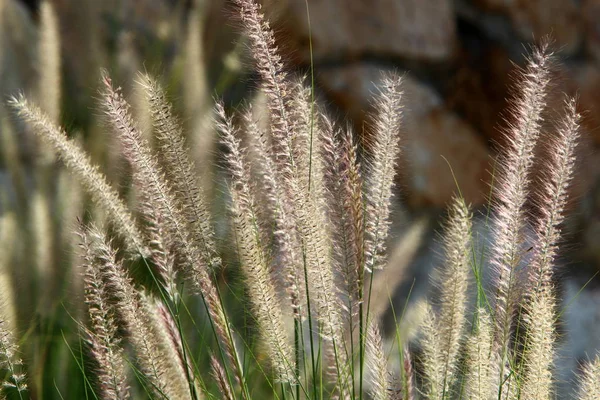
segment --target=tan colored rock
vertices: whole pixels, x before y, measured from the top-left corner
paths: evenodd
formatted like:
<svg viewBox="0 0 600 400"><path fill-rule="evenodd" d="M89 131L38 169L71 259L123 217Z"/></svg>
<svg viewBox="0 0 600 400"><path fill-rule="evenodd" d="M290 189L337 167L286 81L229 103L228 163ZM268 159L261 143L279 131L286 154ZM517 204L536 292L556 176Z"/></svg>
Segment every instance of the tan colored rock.
<svg viewBox="0 0 600 400"><path fill-rule="evenodd" d="M442 108L436 108L423 117L407 121L406 136L403 156L406 160L406 172L402 171L401 181L410 191L409 202L416 206L430 205L441 207L447 205L452 195L460 191L468 202L477 205L484 203L489 175L486 171L490 160L487 147L474 130L456 115Z"/></svg>
<svg viewBox="0 0 600 400"><path fill-rule="evenodd" d="M312 38L313 52L316 61L350 59L366 55L397 57L438 61L447 59L453 52L456 36L452 0L308 0ZM305 0L272 0L265 2L267 12L271 18L283 44L288 46L299 60L305 63L309 61L309 28Z"/></svg>
<svg viewBox="0 0 600 400"><path fill-rule="evenodd" d="M401 190L405 192L405 198L414 206L445 206L456 191L456 184L452 175L453 170L461 191L469 203L479 204L483 203L487 187L488 149L484 141L467 123L443 106L441 98L434 89L406 74L403 85L404 93L404 113L405 127L401 135L403 149L400 161L399 178ZM355 121L356 131L362 132L362 126L367 114L372 111L371 102L382 76L382 70L375 66L356 64L350 67L324 71L319 76L330 97ZM368 120L365 125L368 135Z"/></svg>

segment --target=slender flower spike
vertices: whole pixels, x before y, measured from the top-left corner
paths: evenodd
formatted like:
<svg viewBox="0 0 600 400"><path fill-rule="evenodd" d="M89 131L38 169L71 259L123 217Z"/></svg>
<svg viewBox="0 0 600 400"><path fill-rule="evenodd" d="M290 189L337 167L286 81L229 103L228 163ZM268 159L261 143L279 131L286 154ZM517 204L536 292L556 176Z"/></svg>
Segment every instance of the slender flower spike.
<svg viewBox="0 0 600 400"><path fill-rule="evenodd" d="M241 383L243 379L236 351L220 296L207 268L211 260L207 260L191 237L186 221L178 207L170 186L158 164L157 160L133 119L128 105L119 88L114 88L110 79L105 72L103 79L105 89L104 98L104 106L110 122L118 133L125 150L126 156L134 169L134 180L152 201L145 202L151 214L158 216L163 223L165 235L162 242L173 244L174 251L180 266L190 279L192 283L201 293L217 337L224 345L226 354L236 372L236 380Z"/></svg>
<svg viewBox="0 0 600 400"><path fill-rule="evenodd" d="M211 374L215 381L218 387L219 391L221 395L224 400L234 400L234 397L227 382L227 377L225 371L223 367L217 358L212 354L210 356Z"/></svg>
<svg viewBox="0 0 600 400"><path fill-rule="evenodd" d="M112 248L104 233L94 226L90 226L84 231L86 251L90 253L94 266L103 282L103 292L107 297L104 302L112 301L117 314L129 340L135 349L136 357L141 371L148 380L152 391L159 397L168 393L168 383L164 379L164 361L157 345L152 339L151 328L144 317L140 293L134 288L133 283L116 256L116 250Z"/></svg>
<svg viewBox="0 0 600 400"><path fill-rule="evenodd" d="M535 291L543 290L551 285L551 277L561 232L560 227L564 220L565 209L568 199L568 189L573 177L575 166L575 151L579 137L579 126L581 117L576 110L576 100L572 98L565 101L565 115L558 127L556 137L552 138L549 147L549 153L548 172L541 182L542 189L540 207L541 216L537 222L537 229L538 241L531 268L530 279Z"/></svg>
<svg viewBox="0 0 600 400"><path fill-rule="evenodd" d="M260 183L250 186L255 192L255 199L261 194L265 201L256 205L262 208L263 220L272 215L274 225L273 236L278 249L280 263L285 280L285 284L296 319L301 320L306 310L306 302L304 290L305 285L302 270L302 263L299 240L295 225L295 220L291 202L284 190L285 184L278 179L280 177L271 156L267 133L259 127L252 115L252 108L244 114L244 121L256 163L259 167Z"/></svg>
<svg viewBox="0 0 600 400"><path fill-rule="evenodd" d="M425 304L425 318L423 322L422 329L423 337L421 342L423 350L423 370L425 378L425 386L424 390L428 399L436 400L444 398L444 390L445 382L444 375L445 367L443 353L443 345L441 334L438 329L439 323L439 318L433 309L430 304Z"/></svg>
<svg viewBox="0 0 600 400"><path fill-rule="evenodd" d="M466 397L473 400L488 400L492 398L497 390L496 385L494 372L495 368L495 357L492 349L493 333L493 327L492 322L488 313L484 308L480 308L477 312L478 317L476 329L473 335L468 339L466 347L467 351L466 365L467 371L466 376L465 389Z"/></svg>
<svg viewBox="0 0 600 400"><path fill-rule="evenodd" d="M283 382L295 381L294 377L293 352L288 340L281 308L274 285L271 279L266 251L261 239L255 203L250 190L251 185L246 155L234 133L232 121L226 116L222 105L217 103L217 114L220 118L218 125L222 134L222 142L227 148L229 152L226 156L231 177L231 188L232 202L231 206L242 267L248 287L249 296L253 306L260 333L264 340L278 381Z"/></svg>
<svg viewBox="0 0 600 400"><path fill-rule="evenodd" d="M374 136L372 145L366 196L365 237L365 270L370 271L383 267L385 263L385 248L390 222L390 207L394 182L396 162L400 151L399 138L402 115L402 104L401 77L392 75L383 79L383 88L375 103L375 107L378 111L374 126Z"/></svg>
<svg viewBox="0 0 600 400"><path fill-rule="evenodd" d="M66 166L80 181L85 189L96 203L107 211L109 217L115 228L125 241L128 249L133 253L147 253L142 234L137 228L132 216L117 193L108 183L106 178L92 162L89 156L78 146L73 141L68 139L66 133L51 122L50 118L36 106L32 104L22 96L12 99L10 103L17 113L32 129L38 135L54 148Z"/></svg>
<svg viewBox="0 0 600 400"><path fill-rule="evenodd" d="M268 23L261 12L261 8L254 0L234 0L234 3L238 6L243 27L251 43L251 52L256 64L256 68L262 79L262 88L267 97L271 119L271 130L276 146L284 146L284 143L293 130L288 116L290 97L292 93L291 86L287 79L287 75L285 71L275 42L274 35ZM276 151L282 151L281 158L287 158L285 148L281 147Z"/></svg>
<svg viewBox="0 0 600 400"><path fill-rule="evenodd" d="M214 241L214 233L210 223L211 219L203 192L198 184L195 168L190 158L188 149L186 145L182 126L173 113L171 104L167 100L165 92L157 81L147 76L142 76L142 83L148 100L154 128L160 150L159 154L162 158L166 176L172 185L175 201L181 210L188 224L192 239L200 245L200 250L203 254L204 259L209 260L209 264L213 267L221 262L216 254L216 247Z"/></svg>
<svg viewBox="0 0 600 400"><path fill-rule="evenodd" d="M588 363L584 366L579 385L580 385L578 393L578 400L597 400L600 396L600 356L597 356L593 361Z"/></svg>
<svg viewBox="0 0 600 400"><path fill-rule="evenodd" d="M496 298L494 319L497 325L496 344L500 351L500 379L504 379L504 370L508 357L514 310L518 300L518 291L515 287L516 277L516 270L523 252L523 229L526 218L524 206L527 199L530 180L530 171L534 158L534 148L539 137L543 111L545 107L550 74L551 55L546 44L539 49L535 50L519 82L520 95L514 101L513 116L515 121L507 131L507 148L503 156L502 169L496 188L496 215L493 226L494 240L492 251L492 263L495 269ZM501 394L503 385L510 385L510 382L498 382Z"/></svg>
<svg viewBox="0 0 600 400"><path fill-rule="evenodd" d="M99 384L101 399L124 399L129 398L129 389L126 377L123 351L120 347L120 341L116 335L117 325L114 316L114 309L109 303L110 296L102 276L102 268L96 261L85 227L81 226L78 233L81 238L81 246L83 254L84 272L85 303L87 304L90 321L90 327L87 331L90 345L91 355L97 362L96 378Z"/></svg>
<svg viewBox="0 0 600 400"><path fill-rule="evenodd" d="M554 326L555 316L555 299L550 290L547 290L533 295L526 308L527 314L524 318L527 328L525 347L524 351L525 363L525 370L521 385L521 396L523 400L551 399L553 382L552 375L553 358L555 354L554 344L556 335Z"/></svg>
<svg viewBox="0 0 600 400"><path fill-rule="evenodd" d="M567 200L567 190L573 176L575 160L574 151L579 134L578 132L580 116L576 111L576 103L574 99L566 100L566 114L558 130L557 136L550 144L550 158L547 177L542 182L541 216L538 222L538 239L530 273L530 297L525 306L525 319L527 330L525 348L525 369L521 391L522 399L551 399L552 379L552 365L555 354L554 344L556 336L554 324L556 317L556 301L553 293L551 280L560 234L560 226L564 219L564 211Z"/></svg>
<svg viewBox="0 0 600 400"><path fill-rule="evenodd" d="M409 349L406 344L403 350L402 380L402 384L401 393L405 396L401 399L412 400L415 398L414 391L414 374L412 360L411 355Z"/></svg>
<svg viewBox="0 0 600 400"><path fill-rule="evenodd" d="M464 199L456 197L450 206L449 217L444 238L444 242L446 257L446 263L440 273L439 285L440 289L440 312L438 328L440 330L444 385L443 392L447 391L453 384L456 372L459 350L467 319L467 295L469 275L471 271L471 215Z"/></svg>
<svg viewBox="0 0 600 400"><path fill-rule="evenodd" d="M376 323L371 322L368 327L366 345L367 366L370 372L371 395L374 400L390 400L390 375L387 366L387 361L383 347L381 334Z"/></svg>

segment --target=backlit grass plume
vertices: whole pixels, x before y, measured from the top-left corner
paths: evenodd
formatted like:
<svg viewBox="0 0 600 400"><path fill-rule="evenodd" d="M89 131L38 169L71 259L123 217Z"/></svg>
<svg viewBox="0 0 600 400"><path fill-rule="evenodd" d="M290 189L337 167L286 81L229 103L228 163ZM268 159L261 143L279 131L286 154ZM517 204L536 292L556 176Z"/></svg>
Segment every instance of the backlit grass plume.
<svg viewBox="0 0 600 400"><path fill-rule="evenodd" d="M498 385L501 394L505 385L509 386L514 383L512 378L507 379L506 364L510 356L510 340L513 327L515 309L519 300L520 294L516 286L519 265L524 249L524 229L526 222L525 204L528 199L531 169L534 161L534 151L540 132L550 77L551 54L547 44L534 51L516 86L518 93L512 105L512 113L515 121L510 124L506 134L507 148L502 154L501 168L495 189L496 215L493 223L494 243L492 250L492 260L496 273L496 289L495 306L493 318L498 327L495 331L496 345L500 354L500 373Z"/></svg>
<svg viewBox="0 0 600 400"><path fill-rule="evenodd" d="M108 183L106 179L97 166L93 164L90 158L73 140L68 138L66 132L54 124L46 114L35 105L30 103L23 95L11 99L10 104L21 118L30 126L32 130L54 149L70 171L77 176L87 192L91 195L97 204L106 210L115 229L121 234L122 238L128 245L128 249L134 253L145 252L143 236L137 227L129 211L115 190Z"/></svg>
<svg viewBox="0 0 600 400"><path fill-rule="evenodd" d="M230 189L232 198L231 208L235 232L235 238L240 255L241 267L245 277L260 333L268 349L269 356L276 373L276 380L283 382L294 382L294 359L283 318L283 314L270 271L269 253L266 245L263 241L264 236L260 231L256 209L256 201L253 197L250 190L251 183L247 161L247 156L235 135L235 129L230 118L226 116L222 105L218 104L217 109L218 123L222 136L221 142L226 146L228 153L226 157L231 177Z"/></svg>
<svg viewBox="0 0 600 400"><path fill-rule="evenodd" d="M561 226L565 218L564 213L567 200L567 190L573 177L575 160L574 152L579 134L580 115L576 111L575 99L567 99L565 106L565 116L558 128L557 135L549 145L548 173L542 184L540 207L542 215L538 222L538 242L531 266L531 288L525 308L526 312L525 319L527 329L525 359L525 369L522 388L522 396L526 399L542 399L551 398L553 381L552 376L552 365L555 357L554 344L556 337L554 322L556 315L556 302L552 279L552 271L555 265Z"/></svg>
<svg viewBox="0 0 600 400"><path fill-rule="evenodd" d="M124 399L129 398L129 388L127 380L123 350L120 346L120 340L118 336L115 311L109 301L110 295L103 276L103 271L94 254L93 245L86 227L82 227L80 233L84 265L85 302L88 308L90 322L87 334L91 353L97 363L96 378L99 395L102 399Z"/></svg>
<svg viewBox="0 0 600 400"><path fill-rule="evenodd" d="M583 372L579 382L578 397L579 400L590 400L598 398L600 395L600 357L596 356L594 360L585 364L583 368Z"/></svg>

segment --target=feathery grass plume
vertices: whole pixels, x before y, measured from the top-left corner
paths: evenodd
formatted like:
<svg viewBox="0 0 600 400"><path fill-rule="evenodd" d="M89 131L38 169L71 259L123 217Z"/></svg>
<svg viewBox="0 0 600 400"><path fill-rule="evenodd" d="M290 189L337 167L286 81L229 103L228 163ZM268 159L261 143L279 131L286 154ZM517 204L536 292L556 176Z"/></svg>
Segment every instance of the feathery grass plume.
<svg viewBox="0 0 600 400"><path fill-rule="evenodd" d="M109 76L104 72L102 80L104 85L103 104L109 122L118 136L123 147L123 151L133 170L133 180L137 188L143 191L145 197L144 208L148 207L150 210L141 210L145 212L150 212L164 224L166 235L173 235L165 241L178 242L177 245L187 244L190 240L184 221L176 207L175 201L169 185L149 145L133 119L129 105L125 100L119 87L115 89Z"/></svg>
<svg viewBox="0 0 600 400"><path fill-rule="evenodd" d="M493 350L493 328L492 321L487 311L483 308L477 309L477 323L475 332L469 338L465 347L467 353L466 362L465 389L466 397L473 400L489 400L496 395L497 387L497 374L494 372L497 368L495 357Z"/></svg>
<svg viewBox="0 0 600 400"><path fill-rule="evenodd" d="M210 356L211 374L213 378L217 384L219 391L221 395L224 400L234 400L234 397L231 391L227 382L227 378L223 367L217 358L212 354Z"/></svg>
<svg viewBox="0 0 600 400"><path fill-rule="evenodd" d="M60 43L60 36L57 17L52 2L45 0L41 2L39 11L40 15L40 23L38 49L38 74L39 78L37 90L38 105L46 112L49 118L53 123L58 124L60 115L61 103L61 66Z"/></svg>
<svg viewBox="0 0 600 400"><path fill-rule="evenodd" d="M306 315L306 298L305 293L302 289L305 285L300 251L301 246L295 227L296 222L293 213L293 209L281 183L278 179L277 171L270 153L269 142L266 131L261 129L253 117L251 107L244 114L244 122L247 134L250 140L250 145L253 152L260 179L256 185L252 185L252 189L262 192L265 201L258 204L262 214L261 220L264 221L270 217L274 220L273 234L279 255L280 265L285 281L285 285L296 319L299 320Z"/></svg>
<svg viewBox="0 0 600 400"><path fill-rule="evenodd" d="M548 172L542 182L540 208L541 216L537 224L538 242L530 270L530 279L535 287L535 291L550 287L553 268L561 235L560 227L564 220L565 209L568 199L568 189L573 177L575 166L575 150L579 136L579 126L581 117L576 110L576 100L573 98L565 100L565 116L558 127L556 136L549 145L549 153Z"/></svg>
<svg viewBox="0 0 600 400"><path fill-rule="evenodd" d="M159 328L165 328L161 335L159 330L159 337L165 340L164 330L166 331L167 341L166 346L168 347L167 354L171 354L170 358L175 365L177 370L183 373L195 396L202 398L198 385L200 383L198 377L195 376L193 367L189 352L185 346L181 336L179 327L175 320L163 302L154 302L155 312L160 317L159 324Z"/></svg>
<svg viewBox="0 0 600 400"><path fill-rule="evenodd" d="M198 389L195 384L191 367L187 360L188 355L185 351L178 327L169 310L162 302L155 300L149 296L142 293L141 302L145 315L146 321L151 328L153 336L153 340L160 349L161 354L163 358L164 374L163 379L169 384L169 393L173 398L182 399L195 399L198 395Z"/></svg>
<svg viewBox="0 0 600 400"><path fill-rule="evenodd" d="M197 183L197 175L193 164L189 157L189 150L186 145L182 127L173 113L171 104L167 101L165 93L157 81L146 75L142 77L142 83L149 103L154 129L160 152L160 156L164 158L163 166L167 177L172 186L176 200L186 219L192 234L191 238L195 243L200 243L205 259L210 261L209 265L213 267L220 264L216 249L210 215L203 192Z"/></svg>
<svg viewBox="0 0 600 400"><path fill-rule="evenodd" d="M129 399L129 388L127 380L123 351L120 347L120 341L116 334L117 330L113 307L109 303L110 296L102 276L102 266L98 264L92 249L93 244L89 240L86 228L81 224L78 233L81 239L80 245L83 253L84 285L85 294L83 299L87 305L90 322L90 328L86 331L92 356L96 362L95 379L98 383L99 395L100 399Z"/></svg>
<svg viewBox="0 0 600 400"><path fill-rule="evenodd" d="M470 259L471 255L471 234L472 224L470 211L462 198L456 196L449 207L449 215L444 236L445 262L444 266L439 268L439 278L438 283L440 290L438 327L440 336L443 367L443 384L442 393L447 394L453 386L456 375L459 350L464 332L465 325L467 321L467 295L469 276L471 269Z"/></svg>
<svg viewBox="0 0 600 400"><path fill-rule="evenodd" d="M270 128L273 141L272 154L278 173L278 179L285 187L285 192L291 201L305 255L305 263L309 280L313 283L321 328L321 333L335 344L341 345L341 318L338 307L337 290L335 289L328 236L324 226L325 221L320 204L315 204L315 199L307 198L310 192L307 187L303 187L295 161L292 133L298 133L298 127L294 127L290 118L290 97L298 92L299 85L293 86L289 83L268 22L264 18L260 11L260 6L251 0L235 0L235 4L239 7L242 23L251 43L251 51L256 63L256 68L262 79L262 88L267 97L267 101L270 112ZM301 123L299 128L306 128Z"/></svg>
<svg viewBox="0 0 600 400"><path fill-rule="evenodd" d="M311 286L311 295L315 305L321 334L326 343L331 344L335 362L334 368L339 370L346 364L343 339L343 321L341 313L341 302L335 282L335 273L333 267L332 242L326 217L320 201L307 194L306 188L302 189L296 183L292 185L292 192L296 199L295 210L298 226L298 231L302 242L307 273L307 279Z"/></svg>
<svg viewBox="0 0 600 400"><path fill-rule="evenodd" d="M323 195L324 171L322 159L321 143L323 135L323 129L333 129L332 125L324 115L318 110L313 102L311 88L304 85L304 79L296 78L289 83L291 92L289 103L288 121L292 130L289 136L291 155L293 159L295 173L300 185L308 189L307 193L318 199L324 199Z"/></svg>
<svg viewBox="0 0 600 400"><path fill-rule="evenodd" d="M202 258L201 253L192 240L185 219L177 207L175 198L163 172L159 166L158 161L147 142L133 120L128 103L124 99L120 88L114 88L108 75L104 73L103 77L104 89L104 107L110 123L118 135L123 146L123 150L133 170L133 176L134 184L144 195L142 212L155 222L160 223L164 234L163 243L173 244L179 263L184 263L183 273L191 274L192 280L199 279L198 275L207 274L206 270L209 260Z"/></svg>
<svg viewBox="0 0 600 400"><path fill-rule="evenodd" d="M275 168L275 181L280 182L287 197L284 207L289 207L290 215L295 215L293 203L307 195L298 188L298 179L300 179L296 165L292 136L300 128L304 128L309 125L303 124L293 125L290 116L292 107L290 103L293 95L304 95L301 83L294 86L289 82L269 24L261 13L261 7L253 0L234 0L235 4L238 6L243 26L251 44L251 53L255 61L257 71L262 79L262 91L266 96L269 112L270 126L269 126L272 138L271 148L266 152L273 160ZM299 193L303 197L296 197Z"/></svg>
<svg viewBox="0 0 600 400"><path fill-rule="evenodd" d="M549 289L533 295L533 297L526 306L527 314L524 318L527 325L526 339L524 352L525 362L525 369L520 388L520 398L524 400L541 400L554 398L552 390L553 381L552 374L553 359L555 352L555 332L554 323L556 314L555 309L556 300Z"/></svg>
<svg viewBox="0 0 600 400"><path fill-rule="evenodd" d="M257 71L262 79L262 88L267 97L267 101L270 112L270 128L273 140L272 149L273 158L278 172L278 179L285 187L285 191L292 202L304 254L307 276L314 288L315 299L321 334L333 344L338 367L346 364L341 360L342 322L332 266L330 240L323 207L318 196L313 197L310 189L319 185L310 186L310 180L303 181L304 176L300 176L301 169L296 164L297 150L310 153L309 148L294 145L292 134L301 135L301 129L309 128L303 133L310 135L310 126L304 123L293 124L291 99L293 95L299 100L303 94L299 89L301 85L291 85L284 70L275 42L273 33L260 11L260 6L251 0L234 0L240 11L242 23L251 44L251 52L256 64ZM319 169L315 167L315 173L319 173Z"/></svg>
<svg viewBox="0 0 600 400"><path fill-rule="evenodd" d="M362 183L359 164L356 155L356 148L352 141L351 132L347 129L344 136L340 139L341 132L337 132L330 120L323 116L322 127L319 131L321 138L320 152L324 164L328 166L324 171L325 196L332 227L332 235L338 238L339 245L334 246L335 260L344 282L343 291L348 298L348 307L352 316L356 314L354 309L357 304L359 292L357 271L361 263L363 239L362 233L354 228L362 227L363 212L362 207Z"/></svg>
<svg viewBox="0 0 600 400"><path fill-rule="evenodd" d="M358 159L358 153L357 146L353 140L351 129L346 129L345 134L341 141L340 166L340 178L342 183L341 190L342 202L346 217L344 223L345 225L344 230L347 234L346 254L344 256L347 268L351 277L356 278L356 283L352 286L348 286L349 293L358 299L359 290L358 285L358 271L364 266L364 212L362 196L363 196L363 180Z"/></svg>
<svg viewBox="0 0 600 400"><path fill-rule="evenodd" d="M447 394L445 391L445 373L446 367L444 353L444 343L442 335L439 329L439 318L429 303L425 303L425 317L422 327L422 335L421 344L423 351L422 359L424 379L424 394L429 400L444 399Z"/></svg>
<svg viewBox="0 0 600 400"><path fill-rule="evenodd" d="M19 392L27 391L26 375L20 370L23 363L17 354L18 347L6 320L0 320L0 368L5 368L9 374L9 378L3 382L3 386L9 388L14 388Z"/></svg>
<svg viewBox="0 0 600 400"><path fill-rule="evenodd" d="M321 120L321 126L318 131L319 143L316 148L320 155L314 159L319 159L321 165L312 165L307 168L307 174L311 173L312 168L317 169L327 165L322 171L322 184L321 195L324 201L329 223L331 227L331 237L336 239L332 244L332 265L337 274L336 288L339 292L344 325L343 330L344 344L349 344L349 348L345 348L346 353L354 353L355 329L358 320L361 291L358 270L363 267L360 263L363 237L362 233L356 232L353 228L358 225L362 227L362 183L354 146L350 134L339 139L340 134L327 117L323 116ZM312 185L317 189L321 184L314 181L318 179L312 179ZM348 373L352 374L353 366L348 365ZM353 220L356 216L360 217L361 221ZM352 204L353 200L358 200L358 204Z"/></svg>
<svg viewBox="0 0 600 400"><path fill-rule="evenodd" d="M378 111L374 124L374 132L371 147L371 156L367 181L365 220L365 270L370 271L383 267L385 263L385 248L390 222L390 204L394 185L395 167L400 150L399 139L402 115L402 104L401 77L396 75L385 76L382 83L383 87L375 102L375 107Z"/></svg>
<svg viewBox="0 0 600 400"><path fill-rule="evenodd" d="M528 194L530 171L534 158L534 148L540 133L542 114L546 104L546 98L550 76L551 54L548 49L548 44L544 43L540 48L534 50L526 68L521 73L521 79L518 85L519 95L513 102L513 114L515 122L510 125L506 135L507 147L503 155L502 170L497 178L495 214L493 225L494 241L491 256L496 275L495 279L496 295L494 319L497 325L495 340L500 352L500 379L504 379L504 369L507 361L515 307L518 301L518 294L515 288L517 266L523 253L523 229L526 218L524 207ZM503 386L510 383L498 382L499 396L503 391Z"/></svg>
<svg viewBox="0 0 600 400"><path fill-rule="evenodd" d="M342 397L350 384L347 368L348 364L348 356L344 340L344 320L342 316L343 304L339 295L339 289L335 278L336 270L335 266L334 245L327 209L324 184L324 166L320 149L321 136L319 128L315 127L315 132L311 134L313 121L306 115L309 109L308 98L299 83L292 87L296 94L294 103L303 103L294 106L300 108L289 114L299 113L302 117L291 127L295 130L286 145L292 155L287 162L292 173L288 182L289 194L293 200L292 205L296 219L298 233L301 241L306 271L307 290L314 302L320 332L324 342L324 351L327 367L327 379L336 383Z"/></svg>
<svg viewBox="0 0 600 400"><path fill-rule="evenodd" d="M237 354L225 312L218 292L207 268L211 260L204 259L202 253L190 238L190 234L185 220L177 206L169 185L158 165L157 160L132 119L128 106L119 89L114 89L108 75L104 74L103 79L105 90L104 96L105 108L110 120L120 137L123 144L126 155L134 170L134 180L139 187L144 189L148 200L145 205L150 208L146 211L162 218L166 236L163 240L168 243L172 243L182 271L187 274L193 284L201 293L217 337L225 347L225 351L236 373L236 381L242 386L243 378Z"/></svg>
<svg viewBox="0 0 600 400"><path fill-rule="evenodd" d="M142 234L138 230L131 215L117 193L107 182L106 178L99 170L97 166L92 163L90 159L73 141L68 139L66 133L51 122L48 116L36 106L30 103L22 95L10 101L11 106L15 109L19 117L30 126L32 130L54 148L68 169L77 176L84 188L92 197L98 206L106 209L110 219L117 231L125 242L129 251L135 253L146 253Z"/></svg>
<svg viewBox="0 0 600 400"><path fill-rule="evenodd" d="M365 271L370 273L383 267L385 262L385 249L389 226L390 206L394 181L396 161L400 150L399 143L399 137L402 114L401 103L402 94L400 76L392 74L383 78L383 86L375 102L378 113L374 121L374 135L371 147L372 156L369 167L368 176L365 183L366 191L364 197L365 208L364 213L364 246L364 265L358 269L359 305L359 335L360 359L359 363L361 386L364 366L363 360L365 331L364 326L366 316L368 320L371 297L371 291L364 307L365 296L363 292ZM372 284L372 279L368 286Z"/></svg>
<svg viewBox="0 0 600 400"><path fill-rule="evenodd" d="M225 156L231 178L230 188L232 199L231 209L235 226L236 238L242 266L259 331L268 351L269 357L275 372L276 380L282 382L294 382L294 358L283 319L283 314L270 273L267 250L261 239L261 234L256 213L255 201L251 193L250 173L245 150L240 148L239 140L235 136L235 129L231 120L226 116L222 103L217 103L216 112L220 119L217 123L222 136L221 142L227 147L229 153Z"/></svg>
<svg viewBox="0 0 600 400"><path fill-rule="evenodd" d="M168 297L170 301L176 304L180 297L177 285L177 274L174 256L171 251L172 245L169 240L169 236L165 233L164 225L160 215L155 215L147 204L151 199L142 194L142 205L144 208L144 217L147 223L145 229L148 240L148 246L152 262L157 274L157 281Z"/></svg>
<svg viewBox="0 0 600 400"><path fill-rule="evenodd" d="M593 361L586 363L579 379L578 400L595 400L600 398L600 356L597 355Z"/></svg>
<svg viewBox="0 0 600 400"><path fill-rule="evenodd" d="M150 390L160 398L169 397L169 385L164 376L165 371L164 360L158 344L153 339L152 332L147 320L144 316L144 312L141 295L134 287L130 278L116 257L116 251L110 245L104 233L91 224L84 232L91 256L103 282L105 293L110 296L106 301L112 299L115 310L119 317L119 321L126 331L128 339L133 346L140 369L143 375L148 381Z"/></svg>
<svg viewBox="0 0 600 400"><path fill-rule="evenodd" d="M255 61L257 71L262 79L262 88L267 97L268 108L271 115L270 126L274 141L276 160L285 162L292 155L288 140L288 136L293 130L288 118L290 97L292 92L275 42L274 36L269 24L261 13L261 7L253 0L233 0L239 8L242 24L251 44L251 54Z"/></svg>
<svg viewBox="0 0 600 400"><path fill-rule="evenodd" d="M391 400L389 391L390 387L390 376L387 365L387 359L383 347L382 339L378 325L375 321L370 321L367 331L366 348L367 365L370 371L369 377L371 385L370 394L374 400Z"/></svg>
<svg viewBox="0 0 600 400"><path fill-rule="evenodd" d="M565 103L566 114L557 131L557 135L550 144L549 150L548 175L542 182L542 190L540 206L541 215L537 226L538 239L534 256L530 268L531 290L530 297L525 306L525 319L527 331L525 346L525 369L521 391L522 399L550 399L552 386L552 365L555 353L554 344L556 335L554 326L556 303L551 280L560 234L560 226L564 220L564 211L567 200L567 189L573 177L575 158L574 151L577 144L580 116L577 112L575 99L568 99Z"/></svg>
<svg viewBox="0 0 600 400"><path fill-rule="evenodd" d="M414 389L414 374L413 369L412 358L409 349L407 345L405 345L403 350L402 381L402 391L403 397L400 397L404 400L412 400L415 398Z"/></svg>

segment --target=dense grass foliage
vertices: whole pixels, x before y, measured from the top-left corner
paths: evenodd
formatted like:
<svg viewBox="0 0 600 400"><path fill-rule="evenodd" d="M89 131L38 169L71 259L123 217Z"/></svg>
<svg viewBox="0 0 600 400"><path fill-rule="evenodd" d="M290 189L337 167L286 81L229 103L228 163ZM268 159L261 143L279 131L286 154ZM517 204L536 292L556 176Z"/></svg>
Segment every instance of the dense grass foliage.
<svg viewBox="0 0 600 400"><path fill-rule="evenodd" d="M395 310L395 331L389 338L382 335L380 311L374 305L388 294L376 292L378 278L389 265L388 248L397 161L401 155L403 102L402 77L387 75L375 96L368 143L360 143L352 131L338 126L321 110L305 80L287 73L268 23L254 0L234 0L250 48L266 108L253 104L231 112L218 100L205 125L220 141L227 194L219 200L198 174L185 130L160 81L146 74L138 76L149 123L142 121L107 71L102 72L100 100L108 136L128 164L125 168L132 187L129 199L73 137L58 125L59 101L56 20L44 2L43 91L36 102L20 94L8 102L16 117L43 142L45 150L35 168L36 205L29 215L36 273L49 286L48 299L54 295L55 273L44 266L55 233L50 228L53 189L47 184L58 176L70 184L58 202L66 219L75 203L64 194L85 192L90 201L74 232L61 232L79 245L72 249L75 274L62 282L86 307L67 311L68 319L54 323L77 327L75 333L43 348L48 352L64 347L64 372L81 383L68 389L46 379L47 369L28 368L20 359L19 343L27 355L36 350L5 315L0 324L0 364L6 372L4 392L12 398L80 398L115 399L142 398L169 399L434 399L553 399L557 395L553 373L556 343L557 300L552 278L575 160L580 118L574 99L564 99L563 115L553 126L545 159L536 158L536 147L546 129L544 122L554 57L546 43L533 50L527 65L518 76L505 143L496 173L488 227L494 239L483 255L474 244L472 211L456 190L443 231L444 264L435 272L436 294L406 311ZM600 358L583 367L578 399L600 399ZM226 202L226 228L215 229L214 201ZM404 335L408 312L418 315L417 337ZM52 168L55 155L76 180L71 181ZM541 167L546 173L534 187L532 169ZM492 265L493 280L485 283L483 265ZM6 233L13 222L7 212L1 222ZM532 216L526 209L534 199L540 212ZM5 304L14 304L10 290L2 293Z"/></svg>

